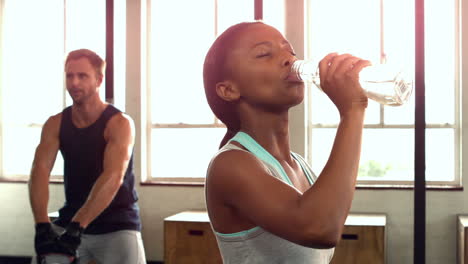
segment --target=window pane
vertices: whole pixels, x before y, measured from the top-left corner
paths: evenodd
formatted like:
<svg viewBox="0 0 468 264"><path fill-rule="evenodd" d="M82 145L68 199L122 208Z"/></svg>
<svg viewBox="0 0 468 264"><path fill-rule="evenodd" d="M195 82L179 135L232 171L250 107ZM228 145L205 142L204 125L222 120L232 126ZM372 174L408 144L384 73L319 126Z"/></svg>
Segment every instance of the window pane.
<svg viewBox="0 0 468 264"><path fill-rule="evenodd" d="M330 52L349 53L371 60L378 60L379 56L380 36L380 12L379 1L373 0L357 0L353 1L331 0L326 1L318 0L311 0L309 9L310 29L310 34L309 45L311 58L316 59L320 59Z"/></svg>
<svg viewBox="0 0 468 264"><path fill-rule="evenodd" d="M312 84L308 84L307 86L310 91L310 96L311 118L312 124L338 124L340 119L339 113L336 107L326 94L322 92L319 88ZM379 104L371 100L369 100L368 106L366 111L365 120L365 124L376 124L380 122L380 116L379 112L380 106Z"/></svg>
<svg viewBox="0 0 468 264"><path fill-rule="evenodd" d="M362 150L358 180L391 180L402 181L413 180L414 170L414 129L364 129L363 138Z"/></svg>
<svg viewBox="0 0 468 264"><path fill-rule="evenodd" d="M455 30L456 17L455 0L442 1L434 0L428 0L424 3L426 7L425 16L426 29L425 34L425 57L426 67L425 71L426 99L426 121L429 123L454 123L455 99L454 94L456 87L455 82L458 78L455 74L455 68L458 63L455 59L456 52L455 49L456 45Z"/></svg>
<svg viewBox="0 0 468 264"><path fill-rule="evenodd" d="M364 6L364 0L354 1L348 5L342 2L346 7L340 8L353 16L373 17L373 13L377 14L373 23L371 18L366 22L379 25L383 20L382 35L379 28L374 31L363 25L354 24L351 17L338 13L337 23L330 23L326 20L337 1L327 1L311 0L310 12L311 26L309 43L312 59L320 58L333 49L341 53L340 45L344 46L344 51L361 56L359 49L354 49L354 45L362 45L373 57L382 47L388 63L400 65L414 76L414 1L400 0L390 0L374 1L376 6L372 5ZM425 7L425 46L426 124L455 124L455 113L456 89L460 89L457 75L458 55L457 46L457 26L458 20L456 0L445 2L434 0L427 0ZM358 180L409 181L414 180L414 129L393 128L373 129L364 129L362 155ZM455 164L458 164L456 152L454 128L442 129L426 129L426 180L431 181L455 181L456 174ZM366 116L365 124L380 123L381 116L384 125L414 125L415 99L414 93L408 103L398 107L382 107L370 100ZM311 134L311 145L312 163L315 169L321 170L327 161L335 133L335 129L314 128ZM311 91L311 113L310 118L312 125L320 123L327 124L336 124L339 120L335 108L322 92L313 87ZM362 30L366 31L378 40L361 41ZM379 1L383 4L382 21L380 17ZM382 36L383 45L379 42ZM349 35L356 35L355 39Z"/></svg>
<svg viewBox="0 0 468 264"><path fill-rule="evenodd" d="M310 136L311 142L310 141L311 147L311 151L309 163L311 166L315 174L319 175L323 169L330 155L331 148L333 144L336 133L336 129L326 128L321 128L319 129L312 129L312 132Z"/></svg>
<svg viewBox="0 0 468 264"><path fill-rule="evenodd" d="M254 21L254 0L238 0L234 1L230 0L218 0L217 12L218 16L218 30L217 34L220 34L230 26L241 22L250 21Z"/></svg>
<svg viewBox="0 0 468 264"><path fill-rule="evenodd" d="M152 129L152 142L151 146L152 152L151 163L152 177L168 177L172 178L181 177L205 177L209 162L218 149L220 143L226 131L226 128L202 128L172 129Z"/></svg>
<svg viewBox="0 0 468 264"><path fill-rule="evenodd" d="M413 180L414 170L414 129L364 129L361 156L358 180ZM336 129L313 129L312 136L312 149L311 162L314 172L320 173L328 160L336 132Z"/></svg>
<svg viewBox="0 0 468 264"><path fill-rule="evenodd" d="M336 0L326 1L311 0L308 13L310 22L309 29L309 57L317 62L330 52L349 53L378 63L380 56L380 8L379 1L371 0L346 1ZM321 123L328 124L338 124L339 118L336 108L327 96L311 83L310 87L311 105L311 119L313 124ZM375 124L380 122L380 107L377 103L370 101L366 113L365 124ZM337 10L336 6L341 6ZM329 19L332 17L336 19Z"/></svg>
<svg viewBox="0 0 468 264"><path fill-rule="evenodd" d="M151 81L151 114L153 123L214 123L214 117L206 101L203 84L202 73L204 58L210 45L213 41L215 36L214 1L178 1L152 0L151 5L151 33L150 37L151 59L150 73Z"/></svg>
<svg viewBox="0 0 468 264"><path fill-rule="evenodd" d="M285 1L283 0L269 0L267 1L263 1L263 21L279 30L281 33L285 34L284 30L285 26Z"/></svg>
<svg viewBox="0 0 468 264"><path fill-rule="evenodd" d="M114 105L122 111L125 112L126 90L126 46L126 1L114 1L114 68Z"/></svg>
<svg viewBox="0 0 468 264"><path fill-rule="evenodd" d="M312 124L338 124L340 119L338 110L333 103L324 92L323 92L317 87L313 84L307 84L306 88L310 89L311 114L311 118Z"/></svg>
<svg viewBox="0 0 468 264"><path fill-rule="evenodd" d="M402 0L385 0L383 5L384 9L384 51L388 62L405 67L407 71L414 71L414 1ZM401 106L397 107L385 107L385 115L384 119L386 124L414 124L414 108L415 96L413 90L413 94L408 102ZM407 73L411 76L414 76L414 73Z"/></svg>
<svg viewBox="0 0 468 264"><path fill-rule="evenodd" d="M393 107L389 106L385 106L384 119L386 124L405 124L410 125L414 124L415 118L415 98L414 94L413 94L406 103L400 106Z"/></svg>
<svg viewBox="0 0 468 264"><path fill-rule="evenodd" d="M429 181L451 181L455 180L455 154L454 129L426 129L426 179Z"/></svg>
<svg viewBox="0 0 468 264"><path fill-rule="evenodd" d="M383 52L385 53L386 59L389 63L405 66L406 65L410 65L409 70L413 69L414 61L414 49L415 45L414 28L414 8L415 4L414 1L402 0L383 0L383 7L384 11L383 16L383 37L384 45ZM426 29L430 29L427 26Z"/></svg>
<svg viewBox="0 0 468 264"><path fill-rule="evenodd" d="M358 180L379 180L410 181L414 180L414 129L364 129L360 166ZM426 129L426 181L451 181L455 180L455 169L454 164L455 156L454 129ZM335 135L337 129L314 129L312 135L312 149L311 162L314 172L320 173L328 160Z"/></svg>
<svg viewBox="0 0 468 264"><path fill-rule="evenodd" d="M21 127L15 126L5 130L3 136L3 169L5 175L29 175L34 157L35 150L40 140L41 128ZM51 174L54 175L63 175L63 160L61 154L58 153L56 162Z"/></svg>
<svg viewBox="0 0 468 264"><path fill-rule="evenodd" d="M61 111L63 104L63 56L64 52L63 43L63 1L41 1L7 0L4 7L3 48L1 61L2 65L2 78L1 82L2 98L1 111L5 130L13 123L25 125L32 123L42 124L50 115ZM35 21L32 23L25 23L25 21Z"/></svg>
<svg viewBox="0 0 468 264"><path fill-rule="evenodd" d="M105 58L105 39L106 33L105 0L66 0L66 24L67 28L66 39L66 44L67 52L77 49L85 48L93 50L103 58ZM87 19L83 19L85 15Z"/></svg>
<svg viewBox="0 0 468 264"><path fill-rule="evenodd" d="M66 0L66 32L65 41L66 53L67 53L73 50L85 48L96 52L99 56L105 60L106 17L105 0ZM105 99L105 79L101 85L100 92L101 98ZM66 104L71 106L72 102L71 99L68 95L66 98Z"/></svg>
<svg viewBox="0 0 468 264"><path fill-rule="evenodd" d="M29 175L36 147L39 142L41 128L37 125L43 124L49 116L61 112L64 106L64 62L66 51L79 48L87 48L97 51L101 56L105 48L105 1L79 1L75 0L61 1L46 1L4 0L2 37L1 77L0 84L1 93L2 147L2 158L3 173L8 176L15 175ZM52 175L59 175L63 174L63 161L59 153Z"/></svg>

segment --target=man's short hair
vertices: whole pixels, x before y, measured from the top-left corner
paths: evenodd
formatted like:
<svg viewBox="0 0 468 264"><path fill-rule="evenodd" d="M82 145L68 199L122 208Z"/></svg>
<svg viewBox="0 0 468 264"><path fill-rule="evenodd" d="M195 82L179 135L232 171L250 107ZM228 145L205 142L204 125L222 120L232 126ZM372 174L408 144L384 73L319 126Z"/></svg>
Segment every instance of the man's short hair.
<svg viewBox="0 0 468 264"><path fill-rule="evenodd" d="M97 75L97 76L102 77L104 76L105 69L106 67L106 63L99 55L92 51L88 49L79 49L77 50L71 51L68 55L65 62L65 66L71 60L76 60L82 58L87 58L90 63L95 70Z"/></svg>

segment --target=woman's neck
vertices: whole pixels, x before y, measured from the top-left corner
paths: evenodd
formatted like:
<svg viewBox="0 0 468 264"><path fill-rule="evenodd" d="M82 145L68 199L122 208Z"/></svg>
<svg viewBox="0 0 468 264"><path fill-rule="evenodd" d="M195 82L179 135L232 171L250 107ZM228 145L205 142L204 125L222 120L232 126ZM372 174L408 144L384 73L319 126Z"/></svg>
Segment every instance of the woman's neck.
<svg viewBox="0 0 468 264"><path fill-rule="evenodd" d="M290 153L289 132L289 117L287 111L283 114L277 115L279 114L266 113L251 115L245 115L245 118L241 117L241 131L247 133L272 155L279 160L283 160L287 162L292 161Z"/></svg>

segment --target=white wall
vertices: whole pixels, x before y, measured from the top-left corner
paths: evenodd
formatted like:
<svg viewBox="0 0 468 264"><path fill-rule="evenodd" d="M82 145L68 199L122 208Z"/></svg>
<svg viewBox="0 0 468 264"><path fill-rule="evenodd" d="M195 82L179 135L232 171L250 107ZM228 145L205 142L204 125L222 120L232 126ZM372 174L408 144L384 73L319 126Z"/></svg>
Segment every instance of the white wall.
<svg viewBox="0 0 468 264"><path fill-rule="evenodd" d="M34 253L33 245L34 223L29 203L28 188L27 184L23 183L0 183L0 200L1 204L0 215L0 256L30 256ZM51 201L48 208L52 211L59 208L63 203L64 196L62 184L52 184L50 190Z"/></svg>
<svg viewBox="0 0 468 264"><path fill-rule="evenodd" d="M408 190L359 190L356 194L351 212L378 212L387 214L387 263L396 264L413 263L413 235L412 231L413 223L413 192ZM163 219L180 211L191 209L205 209L203 187L139 186L141 212L143 227L142 233L148 260L163 261ZM426 259L428 264L455 263L456 259L456 214L463 213L468 213L468 208L464 201L468 199L467 191L446 192L442 191L428 191L427 196L427 224ZM30 256L33 252L33 221L30 209L26 184L19 184L1 183L0 188L0 199L2 206L0 213L0 256ZM49 207L51 211L59 208L63 201L63 190L61 184L53 184L51 188L51 203Z"/></svg>
<svg viewBox="0 0 468 264"><path fill-rule="evenodd" d="M413 263L413 190L357 190L351 212L375 212L387 214L387 263L396 264ZM205 209L203 187L138 186L143 227L143 237L148 260L163 261L163 218L187 209ZM456 215L462 213L468 213L468 207L465 202L468 198L468 191L427 191L426 264L456 263ZM29 256L33 254L33 221L28 199L27 184L19 183L0 183L0 256ZM127 0L128 13L127 64L127 86L136 89L144 85L140 78L140 54L144 48L138 40L141 33L139 26L140 16L139 17L140 2L136 0ZM134 118L140 133L146 129L142 121L147 117L139 110L144 107L145 102L139 94L134 94L127 100L127 110ZM52 184L51 189L51 203L49 207L51 211L59 208L63 202L63 188L61 184ZM304 135L304 126L300 124L304 117L304 111L299 107L292 112L292 130L293 135ZM136 155L136 169L137 175L145 176L145 172L140 169L145 164L140 155ZM293 140L293 146L297 152L304 153L304 145L299 136ZM144 138L139 138L135 147L139 149L145 145ZM467 38L468 34L464 33L463 49L468 51ZM462 172L465 183L468 179L465 168ZM464 10L464 24L467 25L467 10ZM467 105L467 96L463 95L463 105ZM468 76L468 69L463 69L463 76ZM467 164L468 160L464 154L462 163ZM468 63L468 58L465 54L462 60ZM463 122L461 127L466 128L468 123ZM290 20L290 26L294 26L296 22ZM468 90L467 86L463 84L463 90ZM468 137L464 128L463 136ZM468 0L463 0L463 4L468 4ZM298 7L290 6L291 11ZM290 40L295 36L287 36ZM462 149L466 149L465 142Z"/></svg>

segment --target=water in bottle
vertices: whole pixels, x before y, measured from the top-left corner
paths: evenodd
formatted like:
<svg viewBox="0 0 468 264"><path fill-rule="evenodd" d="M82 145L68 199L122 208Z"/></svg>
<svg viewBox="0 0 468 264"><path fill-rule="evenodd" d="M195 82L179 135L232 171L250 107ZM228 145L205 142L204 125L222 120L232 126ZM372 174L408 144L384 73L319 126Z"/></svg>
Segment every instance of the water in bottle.
<svg viewBox="0 0 468 264"><path fill-rule="evenodd" d="M392 106L398 106L404 104L409 98L412 93L413 87L412 78L408 75L407 71L401 70L393 66L385 64L378 64L366 67L362 69L359 75L360 83L368 98L373 100L381 104ZM320 88L320 82L318 64L311 61L298 60L293 63L289 77L290 80L298 81L311 82Z"/></svg>

